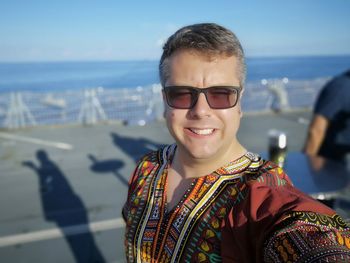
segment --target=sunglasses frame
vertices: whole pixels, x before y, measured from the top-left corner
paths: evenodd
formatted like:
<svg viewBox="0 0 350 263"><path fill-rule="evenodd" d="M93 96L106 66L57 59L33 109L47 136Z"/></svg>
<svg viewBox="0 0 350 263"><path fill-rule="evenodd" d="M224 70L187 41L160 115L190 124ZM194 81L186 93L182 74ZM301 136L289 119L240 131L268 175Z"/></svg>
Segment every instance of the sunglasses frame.
<svg viewBox="0 0 350 263"><path fill-rule="evenodd" d="M240 93L242 89L240 86L213 86L205 88L200 88L189 86L166 86L162 89L165 95L167 104L171 107L177 109L192 109L196 104L198 100L200 93L204 93L207 102L211 109L227 109L235 107L239 101ZM208 99L207 94L210 90L216 89L217 88L222 88L227 89L231 91L236 91L237 95L237 98L235 102L232 106L226 107L212 107ZM187 89L191 92L192 96L195 94L195 99L191 100L191 103L189 107L176 107L172 105L171 104L168 95L169 91L175 88L183 88Z"/></svg>

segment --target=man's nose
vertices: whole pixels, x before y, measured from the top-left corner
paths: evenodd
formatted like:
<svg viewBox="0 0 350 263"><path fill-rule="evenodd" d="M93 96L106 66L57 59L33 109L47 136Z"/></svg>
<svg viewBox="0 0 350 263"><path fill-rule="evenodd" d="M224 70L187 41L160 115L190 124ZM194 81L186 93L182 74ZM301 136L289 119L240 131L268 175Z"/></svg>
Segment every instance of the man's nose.
<svg viewBox="0 0 350 263"><path fill-rule="evenodd" d="M210 114L211 109L208 103L204 93L200 93L196 103L190 111L191 115L194 116L198 117L209 116Z"/></svg>

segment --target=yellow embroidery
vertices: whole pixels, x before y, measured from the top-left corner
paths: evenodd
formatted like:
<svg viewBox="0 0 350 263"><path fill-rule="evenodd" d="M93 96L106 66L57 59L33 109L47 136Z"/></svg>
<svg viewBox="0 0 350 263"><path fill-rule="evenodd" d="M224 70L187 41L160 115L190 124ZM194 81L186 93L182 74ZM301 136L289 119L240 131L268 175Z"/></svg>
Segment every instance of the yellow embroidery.
<svg viewBox="0 0 350 263"><path fill-rule="evenodd" d="M210 249L209 245L207 241L203 241L201 244L201 248L206 252L208 252Z"/></svg>
<svg viewBox="0 0 350 263"><path fill-rule="evenodd" d="M337 238L337 240L340 245L344 245L344 239L339 232L336 232Z"/></svg>
<svg viewBox="0 0 350 263"><path fill-rule="evenodd" d="M207 260L207 256L203 253L199 253L198 256L198 262L203 262Z"/></svg>
<svg viewBox="0 0 350 263"><path fill-rule="evenodd" d="M206 229L205 238L208 239L215 236L215 234L212 230L208 229L207 231Z"/></svg>
<svg viewBox="0 0 350 263"><path fill-rule="evenodd" d="M216 218L214 218L211 223L211 224L214 229L218 229L220 225L219 222L220 221Z"/></svg>

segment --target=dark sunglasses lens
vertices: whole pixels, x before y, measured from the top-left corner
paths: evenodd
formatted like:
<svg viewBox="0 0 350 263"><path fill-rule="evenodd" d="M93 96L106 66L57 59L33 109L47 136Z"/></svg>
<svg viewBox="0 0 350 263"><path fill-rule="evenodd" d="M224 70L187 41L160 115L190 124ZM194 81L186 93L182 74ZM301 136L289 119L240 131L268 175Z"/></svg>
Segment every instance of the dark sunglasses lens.
<svg viewBox="0 0 350 263"><path fill-rule="evenodd" d="M207 99L209 104L211 108L217 109L221 109L233 107L236 103L238 99L238 91L235 89L223 87L219 87L215 88L214 87L210 89L209 89L207 93Z"/></svg>
<svg viewBox="0 0 350 263"><path fill-rule="evenodd" d="M169 106L176 108L183 109L188 109L191 107L194 95L190 88L171 87L166 90L166 93Z"/></svg>

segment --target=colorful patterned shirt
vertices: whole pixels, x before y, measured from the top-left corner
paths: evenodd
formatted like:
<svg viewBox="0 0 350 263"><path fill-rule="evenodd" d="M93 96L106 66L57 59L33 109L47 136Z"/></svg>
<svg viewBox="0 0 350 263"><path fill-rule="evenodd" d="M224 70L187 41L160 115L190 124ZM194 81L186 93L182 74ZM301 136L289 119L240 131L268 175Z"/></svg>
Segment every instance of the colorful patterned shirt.
<svg viewBox="0 0 350 263"><path fill-rule="evenodd" d="M255 154L249 152L208 175L193 179L191 185L175 208L168 212L166 200L166 192L167 170L176 148L174 144L145 156L138 164L130 181L128 197L122 213L126 222L125 245L127 262L318 262L323 259L328 260L323 262L350 262L350 230L340 217L331 209L296 189L281 168Z"/></svg>

